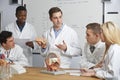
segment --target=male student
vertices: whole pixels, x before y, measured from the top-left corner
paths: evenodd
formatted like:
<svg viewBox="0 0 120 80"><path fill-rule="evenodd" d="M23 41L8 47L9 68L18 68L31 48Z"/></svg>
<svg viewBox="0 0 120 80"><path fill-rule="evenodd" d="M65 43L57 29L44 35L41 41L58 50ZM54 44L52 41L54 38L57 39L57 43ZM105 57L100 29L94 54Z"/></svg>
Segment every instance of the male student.
<svg viewBox="0 0 120 80"><path fill-rule="evenodd" d="M35 43L32 42L37 36L36 32L33 26L30 24L26 22L27 12L26 8L23 6L18 6L16 9L16 15L15 13L17 20L13 23L9 24L5 29L8 31L11 31L13 34L14 39L15 37L15 43L20 45L23 49L25 55L28 60L29 64L29 66L32 66L32 49L36 49L36 47Z"/></svg>
<svg viewBox="0 0 120 80"><path fill-rule="evenodd" d="M86 37L87 43L85 43L84 50L82 57L80 61L80 67L83 68L93 68L91 67L95 66L95 64L99 63L103 56L105 49L105 44L102 42L101 41L100 35L101 31L100 24L98 23L89 23L86 27Z"/></svg>
<svg viewBox="0 0 120 80"><path fill-rule="evenodd" d="M120 62L120 56L119 58L120 54L120 36L119 38L120 34L120 30L119 26L118 26L114 23L110 21L109 21L105 23L100 27L102 28L101 33L101 41L104 42L105 42L106 46L104 55L102 61L102 65L103 65L102 67L98 67L93 69L81 69L81 76L90 76L97 77L104 80L120 80L120 64L119 60Z"/></svg>
<svg viewBox="0 0 120 80"><path fill-rule="evenodd" d="M9 63L23 66L28 66L28 61L24 54L23 55L23 50L20 46L15 44L14 41L14 39L11 32L7 31L2 31L0 34L0 58L5 60Z"/></svg>
<svg viewBox="0 0 120 80"><path fill-rule="evenodd" d="M47 41L37 41L39 45L40 45L42 49L41 50L41 54L45 56L51 52L53 52L57 54L59 56L60 60L60 67L63 68L70 68L70 64L71 62L72 56L75 56L80 55L81 51L80 45L77 33L71 28L62 22L63 13L62 12L60 8L56 7L52 7L49 11L49 17L51 21L53 24L53 25L49 30L44 33L43 38ZM48 64L47 66L49 66Z"/></svg>

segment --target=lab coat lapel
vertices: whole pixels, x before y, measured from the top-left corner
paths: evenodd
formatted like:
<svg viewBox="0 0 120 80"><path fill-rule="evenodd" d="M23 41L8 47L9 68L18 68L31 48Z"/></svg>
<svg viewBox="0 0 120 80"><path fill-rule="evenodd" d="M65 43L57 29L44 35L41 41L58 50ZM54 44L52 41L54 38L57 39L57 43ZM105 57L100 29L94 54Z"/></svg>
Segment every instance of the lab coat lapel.
<svg viewBox="0 0 120 80"><path fill-rule="evenodd" d="M88 43L87 45L86 48L87 46L86 56L92 63L94 56L94 51L92 54L90 50L90 45Z"/></svg>
<svg viewBox="0 0 120 80"><path fill-rule="evenodd" d="M50 30L50 35L52 40L50 41L53 41L49 43L53 43L52 42L55 44L60 44L63 40L64 29L65 31L64 27L63 29L55 39L55 34L53 28L53 26Z"/></svg>
<svg viewBox="0 0 120 80"><path fill-rule="evenodd" d="M19 38L21 34L20 30L19 29L17 23L16 25L16 21L14 24L15 34L16 35L18 36L15 36Z"/></svg>
<svg viewBox="0 0 120 80"><path fill-rule="evenodd" d="M27 31L28 33L28 29L26 28L30 28L26 25L28 24L26 22L25 25L21 33L20 38L24 38L23 37L26 33Z"/></svg>
<svg viewBox="0 0 120 80"><path fill-rule="evenodd" d="M30 27L27 26L27 23L25 23L25 25L21 33L20 31L17 24L15 22L15 29L16 33L15 36L16 34L18 38L23 38L23 37L28 30L29 29L25 29Z"/></svg>
<svg viewBox="0 0 120 80"><path fill-rule="evenodd" d="M87 45L88 46L87 51L88 55L93 55L93 53L91 53L90 48L90 47L91 46Z"/></svg>
<svg viewBox="0 0 120 80"><path fill-rule="evenodd" d="M25 25L21 33L19 38L21 38L30 39L31 35L32 30L31 32L30 29L28 28L30 28L26 22Z"/></svg>
<svg viewBox="0 0 120 80"><path fill-rule="evenodd" d="M59 44L63 43L64 38L65 34L64 35L66 28L65 30L66 27L64 25L62 30L59 34L55 40L56 45L57 44Z"/></svg>
<svg viewBox="0 0 120 80"><path fill-rule="evenodd" d="M53 41L55 41L55 34L54 33L53 27L51 27L51 29L50 29L50 37L51 37L51 39L53 39ZM52 40L51 41L52 41Z"/></svg>

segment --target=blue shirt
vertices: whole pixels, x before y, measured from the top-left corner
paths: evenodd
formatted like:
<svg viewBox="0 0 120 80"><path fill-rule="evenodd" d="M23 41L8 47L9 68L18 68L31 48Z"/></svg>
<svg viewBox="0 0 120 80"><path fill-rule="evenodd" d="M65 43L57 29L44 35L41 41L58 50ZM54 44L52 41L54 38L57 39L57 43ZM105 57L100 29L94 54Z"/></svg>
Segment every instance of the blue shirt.
<svg viewBox="0 0 120 80"><path fill-rule="evenodd" d="M55 30L54 28L55 38L57 38L57 37L62 30L63 28L63 24L59 30Z"/></svg>
<svg viewBox="0 0 120 80"><path fill-rule="evenodd" d="M21 26L18 25L18 21L16 21L17 24L20 31L21 33L25 25L25 21Z"/></svg>

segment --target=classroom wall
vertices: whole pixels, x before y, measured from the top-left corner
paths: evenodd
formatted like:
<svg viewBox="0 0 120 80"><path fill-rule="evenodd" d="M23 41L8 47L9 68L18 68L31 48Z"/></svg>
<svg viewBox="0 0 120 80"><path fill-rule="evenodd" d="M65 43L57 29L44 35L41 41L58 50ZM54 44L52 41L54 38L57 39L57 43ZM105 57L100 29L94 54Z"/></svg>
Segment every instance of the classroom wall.
<svg viewBox="0 0 120 80"><path fill-rule="evenodd" d="M19 7L19 4L10 4L10 0L0 0L0 11L2 14L1 19L2 17L1 21L2 21L1 25L2 27L0 28L4 29L5 26L10 23L16 20L15 14L15 10L18 5Z"/></svg>

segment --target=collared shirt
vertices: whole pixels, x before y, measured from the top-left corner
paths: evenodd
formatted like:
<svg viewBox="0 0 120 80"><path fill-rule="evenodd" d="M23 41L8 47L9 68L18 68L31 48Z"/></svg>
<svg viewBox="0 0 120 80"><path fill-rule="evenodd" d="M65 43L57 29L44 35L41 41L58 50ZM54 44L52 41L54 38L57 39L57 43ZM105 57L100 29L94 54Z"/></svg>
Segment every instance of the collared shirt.
<svg viewBox="0 0 120 80"><path fill-rule="evenodd" d="M62 25L59 30L55 30L54 28L55 38L57 38L57 37L62 30L64 25Z"/></svg>
<svg viewBox="0 0 120 80"><path fill-rule="evenodd" d="M9 58L10 53L11 49L8 50L4 49L1 45L0 50L1 48L0 54L4 54L5 58Z"/></svg>
<svg viewBox="0 0 120 80"><path fill-rule="evenodd" d="M21 33L25 25L25 21L21 26L18 25L18 21L16 21L17 24L20 31Z"/></svg>
<svg viewBox="0 0 120 80"><path fill-rule="evenodd" d="M95 46L90 46L90 50L92 54L93 53L95 49Z"/></svg>
<svg viewBox="0 0 120 80"><path fill-rule="evenodd" d="M11 49L7 50L5 52L7 59L9 57Z"/></svg>
<svg viewBox="0 0 120 80"><path fill-rule="evenodd" d="M95 47L99 46L99 45L101 42L101 40L94 45L90 45L90 46L94 46Z"/></svg>
<svg viewBox="0 0 120 80"><path fill-rule="evenodd" d="M89 45L89 46L91 50L92 48L92 52L90 49L91 52L92 53L93 53L96 47L99 46L100 42L101 44L101 39L99 42L94 45Z"/></svg>

